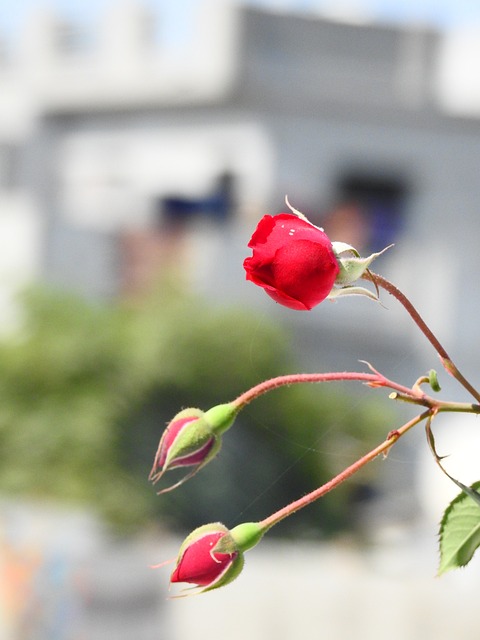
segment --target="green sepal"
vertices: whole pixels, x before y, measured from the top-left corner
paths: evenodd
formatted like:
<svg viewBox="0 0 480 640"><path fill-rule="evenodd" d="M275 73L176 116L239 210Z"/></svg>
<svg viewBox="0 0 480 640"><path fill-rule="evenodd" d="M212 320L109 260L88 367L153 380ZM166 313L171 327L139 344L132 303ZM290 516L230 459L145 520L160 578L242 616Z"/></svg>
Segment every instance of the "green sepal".
<svg viewBox="0 0 480 640"><path fill-rule="evenodd" d="M222 434L232 426L233 424L239 409L231 403L227 403L212 407L212 408L205 412L204 416L204 420L208 423L213 434L218 435Z"/></svg>
<svg viewBox="0 0 480 640"><path fill-rule="evenodd" d="M222 532L229 536L229 531L227 527L219 522L202 525L193 530L184 540L179 550L178 556L178 560L181 559L186 549L194 542L201 538L205 535L211 533Z"/></svg>
<svg viewBox="0 0 480 640"><path fill-rule="evenodd" d="M304 214L292 206L289 201L287 195L285 195L285 202L287 206L291 211L293 214L312 225L313 226L317 226L312 224Z"/></svg>
<svg viewBox="0 0 480 640"><path fill-rule="evenodd" d="M332 247L334 252L337 257L342 253L351 252L355 257L359 258L360 254L353 246L341 241L332 241Z"/></svg>
<svg viewBox="0 0 480 640"><path fill-rule="evenodd" d="M393 245L390 245L381 251L373 254L365 258L360 257L358 251L346 243L338 242L333 242L332 247L336 257L340 269L335 282L336 285L343 286L351 284L363 276L375 259L381 255Z"/></svg>
<svg viewBox="0 0 480 640"><path fill-rule="evenodd" d="M185 417L201 414L197 419L187 424L185 429L177 436L169 449L165 460L164 469L167 469L172 461L185 457L201 449L214 436L210 425L205 418L205 414L198 410L188 409L181 412L175 416L174 421ZM209 459L213 452L209 451Z"/></svg>
<svg viewBox="0 0 480 640"><path fill-rule="evenodd" d="M225 572L213 583L199 590L195 590L195 593L204 593L223 586L233 581L242 571L244 564L244 556L236 541L227 527L218 521L217 523L210 523L199 527L189 534L182 544L179 551L177 562L180 562L187 548L193 543L208 534L220 532L224 534L210 552L213 554L218 553L232 555L237 554Z"/></svg>
<svg viewBox="0 0 480 640"><path fill-rule="evenodd" d="M218 588L231 582L239 575L243 568L244 564L244 553L255 546L262 538L265 531L258 522L248 522L236 526L226 535L219 540L211 553L238 554L226 572L213 584L202 590L203 592Z"/></svg>
<svg viewBox="0 0 480 640"><path fill-rule="evenodd" d="M355 295L362 295L371 299L378 302L378 296L371 291L363 287L355 286L346 286L341 288L336 288L334 287L328 295L326 299L334 300L340 297Z"/></svg>
<svg viewBox="0 0 480 640"><path fill-rule="evenodd" d="M197 593L202 593L216 589L226 585L236 579L241 572L244 566L245 561L243 554L239 552L228 568L222 576L217 580L208 586L202 589Z"/></svg>
<svg viewBox="0 0 480 640"><path fill-rule="evenodd" d="M200 418L204 415L204 411L198 408L186 408L177 413L170 422L170 424L179 420L190 417L192 418L197 417L195 418Z"/></svg>

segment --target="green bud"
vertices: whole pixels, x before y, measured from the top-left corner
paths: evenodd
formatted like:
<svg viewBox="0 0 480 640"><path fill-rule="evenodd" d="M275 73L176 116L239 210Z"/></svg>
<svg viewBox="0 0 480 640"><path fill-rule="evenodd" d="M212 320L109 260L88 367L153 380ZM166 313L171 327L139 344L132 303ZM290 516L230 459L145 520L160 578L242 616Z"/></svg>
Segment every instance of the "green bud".
<svg viewBox="0 0 480 640"><path fill-rule="evenodd" d="M438 376L436 371L432 369L433 370L430 370L428 375L429 381L429 383L433 391L438 392L442 390L438 381Z"/></svg>
<svg viewBox="0 0 480 640"><path fill-rule="evenodd" d="M217 455L221 447L222 435L233 423L239 408L231 404L222 404L214 407L205 412L199 409L193 408L184 409L177 414L168 425L161 438L149 477L154 483L158 482L167 471L181 467L191 468L181 480L163 489L160 493L172 490L180 485L195 474Z"/></svg>
<svg viewBox="0 0 480 640"><path fill-rule="evenodd" d="M246 523L243 523L233 528L230 533L240 551L244 552L252 548L258 544L262 538L265 532L264 530L258 522L250 522Z"/></svg>

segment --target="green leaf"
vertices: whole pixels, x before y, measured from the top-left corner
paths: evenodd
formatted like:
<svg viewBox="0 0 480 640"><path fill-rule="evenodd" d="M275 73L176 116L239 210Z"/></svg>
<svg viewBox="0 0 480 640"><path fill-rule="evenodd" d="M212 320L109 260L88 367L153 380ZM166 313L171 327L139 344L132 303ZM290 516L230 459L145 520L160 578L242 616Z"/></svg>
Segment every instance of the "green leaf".
<svg viewBox="0 0 480 640"><path fill-rule="evenodd" d="M480 544L480 511L477 491L480 487L480 480L468 487L468 494L464 491L453 500L447 508L442 519L440 527L440 564L438 572L439 575L451 569L465 566L469 563Z"/></svg>
<svg viewBox="0 0 480 640"><path fill-rule="evenodd" d="M438 376L436 371L432 369L431 368L428 375L429 379L429 383L433 391L437 392L441 391L441 388L438 380Z"/></svg>

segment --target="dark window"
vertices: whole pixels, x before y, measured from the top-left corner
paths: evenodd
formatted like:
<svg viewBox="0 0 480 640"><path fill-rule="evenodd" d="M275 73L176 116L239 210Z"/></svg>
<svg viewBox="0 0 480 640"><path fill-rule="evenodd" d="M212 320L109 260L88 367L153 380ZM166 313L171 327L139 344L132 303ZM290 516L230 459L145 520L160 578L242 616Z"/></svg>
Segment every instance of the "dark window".
<svg viewBox="0 0 480 640"><path fill-rule="evenodd" d="M325 221L325 225L329 234L333 239L345 241L354 246L360 251L377 251L394 242L403 227L407 199L409 191L405 180L395 176L373 175L357 172L349 172L340 177L336 186L336 193L335 204L329 212Z"/></svg>
<svg viewBox="0 0 480 640"><path fill-rule="evenodd" d="M220 223L229 220L235 208L235 177L229 172L225 172L219 176L213 190L202 197L196 198L191 198L180 195L173 195L163 198L159 204L160 221L168 226L177 225L181 225L189 221L200 217L204 217L212 219Z"/></svg>

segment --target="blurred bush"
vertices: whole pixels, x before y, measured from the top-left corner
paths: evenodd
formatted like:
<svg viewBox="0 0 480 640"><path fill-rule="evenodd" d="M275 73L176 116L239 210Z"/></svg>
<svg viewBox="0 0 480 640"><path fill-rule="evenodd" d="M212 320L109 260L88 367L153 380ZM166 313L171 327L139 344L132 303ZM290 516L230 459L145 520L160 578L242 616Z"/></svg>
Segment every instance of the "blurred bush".
<svg viewBox="0 0 480 640"><path fill-rule="evenodd" d="M230 400L263 379L298 370L286 334L263 318L260 323L252 310L213 307L200 300L167 291L136 303L93 303L62 293L35 289L23 298L24 320L20 334L0 341L0 491L5 495L45 498L91 505L118 526L141 526L151 519L186 531L208 521L221 520L230 526L244 520L260 519L325 481L386 434L389 423L384 404L378 404L376 396L354 393L328 385L293 386L276 390L248 406L225 437L222 454L191 481L173 493L158 497L147 478L163 428L175 413L186 406L205 408ZM365 475L279 526L278 533L308 535L354 527L352 504L360 494L359 487L372 487L373 480Z"/></svg>

